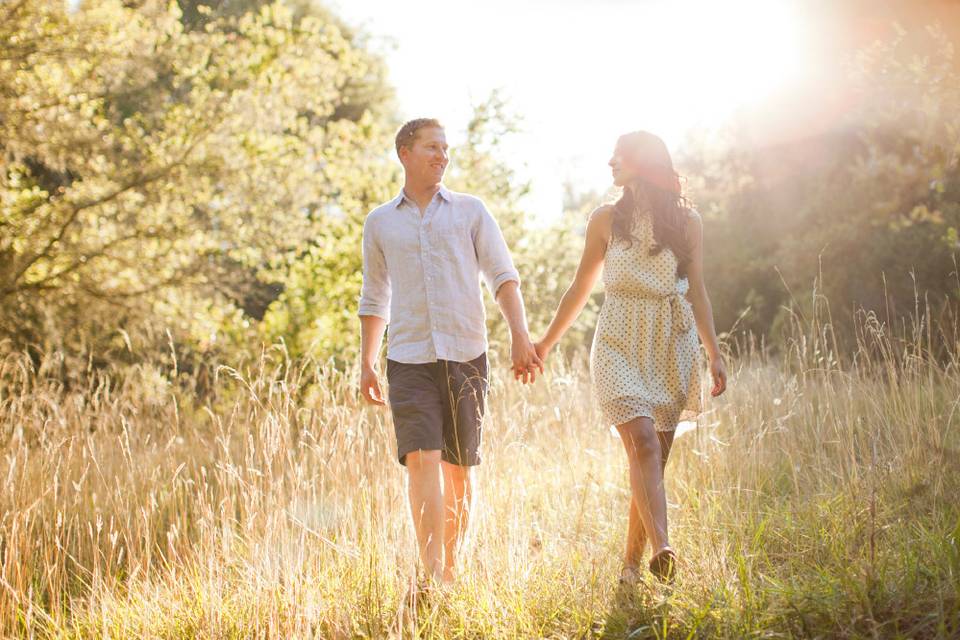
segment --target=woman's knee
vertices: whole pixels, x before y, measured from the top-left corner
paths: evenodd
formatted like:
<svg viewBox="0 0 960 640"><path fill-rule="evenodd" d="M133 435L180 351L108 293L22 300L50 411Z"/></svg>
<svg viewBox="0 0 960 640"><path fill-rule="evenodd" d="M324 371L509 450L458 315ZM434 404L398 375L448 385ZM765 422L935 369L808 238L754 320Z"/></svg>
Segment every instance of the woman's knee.
<svg viewBox="0 0 960 640"><path fill-rule="evenodd" d="M639 458L655 457L659 461L662 455L662 450L660 440L651 420L647 418L639 418L618 427L627 452L628 456Z"/></svg>

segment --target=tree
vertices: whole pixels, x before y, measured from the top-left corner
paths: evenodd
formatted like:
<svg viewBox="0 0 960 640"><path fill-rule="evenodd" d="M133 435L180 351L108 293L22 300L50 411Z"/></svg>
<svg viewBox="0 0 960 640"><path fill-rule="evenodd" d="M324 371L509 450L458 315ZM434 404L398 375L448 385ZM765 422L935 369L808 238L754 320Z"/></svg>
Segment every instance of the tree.
<svg viewBox="0 0 960 640"><path fill-rule="evenodd" d="M13 3L0 10L0 204L0 332L17 344L110 356L123 349L118 328L138 336L160 323L197 349L207 349L226 336L242 337L246 322L236 307L249 280L236 277L244 269L270 280L309 239L319 236L336 215L345 178L337 174L360 169L368 153L362 136L373 135L387 109L366 109L356 122L334 116L348 107L345 96L371 78L371 57L353 45L335 25L312 15L297 16L282 2L261 6L256 13L211 17L201 28L185 28L178 6L148 0L133 8L114 1L85 2L72 14L58 0Z"/></svg>

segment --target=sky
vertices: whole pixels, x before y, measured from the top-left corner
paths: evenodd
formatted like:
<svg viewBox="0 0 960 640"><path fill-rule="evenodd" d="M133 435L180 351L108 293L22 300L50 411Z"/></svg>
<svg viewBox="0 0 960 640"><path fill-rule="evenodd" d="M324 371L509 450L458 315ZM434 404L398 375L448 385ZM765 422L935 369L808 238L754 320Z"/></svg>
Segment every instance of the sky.
<svg viewBox="0 0 960 640"><path fill-rule="evenodd" d="M444 121L451 146L461 140L473 106L498 89L512 111L521 117L524 131L511 142L505 155L521 177L531 180L533 191L527 204L538 218L547 219L560 213L564 183L569 182L579 191L606 191L611 182L607 161L619 134L640 128L659 134L674 152L690 131L716 126L735 113L757 108L778 96L786 105L816 70L816 43L799 0L675 0L668 2L640 0L488 0L482 3L457 0L334 0L332 7L346 21L371 35L373 48L384 54L403 118L430 116Z"/></svg>

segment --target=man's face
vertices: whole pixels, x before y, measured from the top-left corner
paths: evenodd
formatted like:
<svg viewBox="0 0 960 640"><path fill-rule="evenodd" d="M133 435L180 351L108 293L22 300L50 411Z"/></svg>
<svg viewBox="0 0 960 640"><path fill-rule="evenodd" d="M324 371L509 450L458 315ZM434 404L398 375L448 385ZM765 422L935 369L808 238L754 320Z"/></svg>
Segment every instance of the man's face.
<svg viewBox="0 0 960 640"><path fill-rule="evenodd" d="M417 131L412 144L408 147L401 147L400 158L408 178L418 182L433 184L441 182L446 167L449 161L448 150L444 130L437 127L424 127Z"/></svg>

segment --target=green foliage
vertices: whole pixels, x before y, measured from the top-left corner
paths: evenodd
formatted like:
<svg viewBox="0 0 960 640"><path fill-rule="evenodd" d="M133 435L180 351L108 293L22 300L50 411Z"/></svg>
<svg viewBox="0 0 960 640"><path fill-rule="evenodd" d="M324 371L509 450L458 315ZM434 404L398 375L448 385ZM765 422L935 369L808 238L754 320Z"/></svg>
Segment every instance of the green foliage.
<svg viewBox="0 0 960 640"><path fill-rule="evenodd" d="M258 282L269 278L310 240L324 235L338 205L347 210L369 188L342 174L366 169L385 104L367 109L354 121L344 117L367 98L383 101L387 93L362 88L381 81L376 62L327 19L309 15L296 16L284 3L256 6L256 11L221 17L200 6L207 19L201 28L186 28L177 5L146 1L134 9L113 1L85 2L72 14L61 1L14 3L0 22L0 138L4 153L0 173L0 297L3 301L0 330L18 343L106 355L119 328L141 334L151 327L168 327L182 340L203 351L212 340L195 341L196 333L242 337L249 322L235 312Z"/></svg>
<svg viewBox="0 0 960 640"><path fill-rule="evenodd" d="M338 153L354 158L351 164L327 163L321 173L335 195L329 203L324 216L324 223L315 236L307 241L306 248L281 269L285 290L269 308L262 324L263 337L269 342L283 340L292 354L348 357L359 349L359 328L357 306L362 280L361 234L365 216L372 208L396 195L402 183L399 164L392 161L387 153L392 137L391 132L372 122L366 120L356 124L345 122L340 124L335 141L331 140Z"/></svg>

